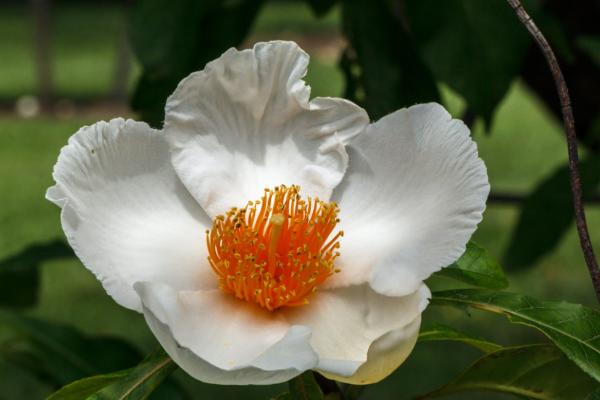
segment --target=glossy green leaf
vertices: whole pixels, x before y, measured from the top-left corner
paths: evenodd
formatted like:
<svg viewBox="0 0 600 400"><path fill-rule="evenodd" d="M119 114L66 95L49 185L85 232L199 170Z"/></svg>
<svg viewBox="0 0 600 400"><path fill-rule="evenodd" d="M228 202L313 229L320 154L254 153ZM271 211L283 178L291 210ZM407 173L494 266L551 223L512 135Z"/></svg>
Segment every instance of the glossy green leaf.
<svg viewBox="0 0 600 400"><path fill-rule="evenodd" d="M552 345L530 345L525 346L506 348L493 353L487 354L473 364L455 380L444 386L420 398L423 399L437 397L464 391L492 391L512 394L526 398L544 400L584 400L600 386L597 382L574 365L562 352Z"/></svg>
<svg viewBox="0 0 600 400"><path fill-rule="evenodd" d="M289 388L289 392L291 400L324 400L324 395L316 380L314 375L310 370L292 379L288 382Z"/></svg>
<svg viewBox="0 0 600 400"><path fill-rule="evenodd" d="M59 386L87 376L111 372L116 369L128 368L138 363L141 357L137 350L128 343L120 339L107 337L96 337L85 335L71 327L5 311L0 311L0 325L12 332L9 340L0 347L0 354L10 361L39 375L43 375Z"/></svg>
<svg viewBox="0 0 600 400"><path fill-rule="evenodd" d="M411 31L427 64L437 79L443 81L465 98L469 109L489 122L496 107L507 92L511 83L518 74L530 40L528 34L518 20L505 0L406 0L405 5Z"/></svg>
<svg viewBox="0 0 600 400"><path fill-rule="evenodd" d="M176 385L168 381L161 385L165 379L176 369L175 365L162 349L151 355L136 367L127 370L119 371L108 374L89 377L68 384L50 396L48 400L77 400L81 399L96 400L137 400L149 398L155 399L178 400L187 398L183 391Z"/></svg>
<svg viewBox="0 0 600 400"><path fill-rule="evenodd" d="M107 386L125 377L130 371L126 370L103 375L99 375L86 378L73 382L63 387L58 391L52 394L47 400L78 400L85 399Z"/></svg>
<svg viewBox="0 0 600 400"><path fill-rule="evenodd" d="M527 198L522 207L518 222L512 234L510 243L505 254L503 262L508 269L523 269L533 265L542 257L546 255L554 249L573 222L573 206L569 180L569 170L568 165L563 165L550 176L539 184ZM600 182L600 157L593 157L580 162L581 179L584 198L593 195Z"/></svg>
<svg viewBox="0 0 600 400"><path fill-rule="evenodd" d="M539 330L549 338L574 362L583 370L600 382L600 312L594 309L588 308L581 305L562 302L541 301L522 295L510 293L475 289L465 289L439 292L433 293L432 304L441 304L465 307L470 307L504 315L512 322L529 326Z"/></svg>
<svg viewBox="0 0 600 400"><path fill-rule="evenodd" d="M70 247L61 240L54 240L46 243L34 244L29 246L18 253L4 259L0 261L0 305L14 307L24 307L34 305L37 301L39 285L39 266L43 262L61 258L73 257L74 255Z"/></svg>
<svg viewBox="0 0 600 400"><path fill-rule="evenodd" d="M490 353L501 349L502 346L479 337L472 336L459 331L447 326L440 324L434 324L422 328L419 334L418 340L421 342L436 341L454 341L466 344L476 348L486 353Z"/></svg>
<svg viewBox="0 0 600 400"><path fill-rule="evenodd" d="M141 363L129 371L126 375L95 393L87 398L89 400L138 400L145 399L178 367L162 349L160 349L149 356Z"/></svg>
<svg viewBox="0 0 600 400"><path fill-rule="evenodd" d="M437 272L436 275L451 278L478 287L493 289L500 289L508 287L508 281L501 267L487 252L487 251L473 242L469 242L465 252L456 262L445 268Z"/></svg>
<svg viewBox="0 0 600 400"><path fill-rule="evenodd" d="M202 69L206 63L218 57L230 47L238 46L246 36L262 4L262 0L250 0L228 1L209 0L205 1L185 0L173 2L168 0L141 0L136 3L131 22L131 34L134 50L143 67L143 71L132 100L132 108L141 114L142 118L154 126L161 127L164 116L164 108L167 97L173 92L180 80L192 72Z"/></svg>
<svg viewBox="0 0 600 400"><path fill-rule="evenodd" d="M343 26L344 31L352 49L347 51L342 64L350 90L346 93L351 99L361 101L372 119L377 119L400 108L423 102L439 101L439 93L434 78L422 59L400 18L394 11L390 3L384 0L363 1L359 0L344 0L342 4ZM360 99L358 91L364 91L364 99Z"/></svg>

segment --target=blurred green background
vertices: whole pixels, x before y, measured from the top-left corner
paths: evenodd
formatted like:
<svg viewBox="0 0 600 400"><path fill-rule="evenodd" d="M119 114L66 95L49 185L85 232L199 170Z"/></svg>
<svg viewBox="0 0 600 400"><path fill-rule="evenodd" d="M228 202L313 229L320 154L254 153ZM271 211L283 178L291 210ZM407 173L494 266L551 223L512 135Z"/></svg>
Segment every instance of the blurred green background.
<svg viewBox="0 0 600 400"><path fill-rule="evenodd" d="M99 120L122 116L136 117L126 101L140 75L141 67L127 45L126 26L128 7L116 2L56 2L52 6L48 41L53 103L52 111L44 110L43 99L39 97L39 61L36 57L35 19L30 6L14 3L0 4L0 209L0 260L18 253L28 246L64 238L59 220L59 209L44 199L45 190L52 184L51 171L60 149L79 127ZM493 192L524 197L568 160L560 122L522 81L516 79L501 102L488 130L480 119L475 120L472 131L488 170ZM74 258L63 258L42 263L39 300L35 307L24 310L26 314L68 324L90 334L108 334L125 338L145 353L158 346L141 316L119 306L106 294L92 274ZM320 18L315 17L305 2L278 2L265 3L242 46L250 46L258 40L288 39L297 41L312 57L307 79L314 96L343 96L345 84L337 62L346 42L340 31L341 10L336 6ZM555 248L529 268L510 273L511 290L550 300L563 300L591 305L596 302L572 223ZM400 399L426 392L456 376L476 355L473 350L444 343L420 343L406 364L384 382L369 387L363 394L368 399ZM533 342L540 339L535 334L476 313L469 315L443 307L426 311L425 320L444 320L456 327L463 327L502 344ZM474 239L502 261L519 215L520 201L491 201ZM51 386L39 380L24 368L18 368L0 358L0 399L40 399L53 391ZM207 385L194 382L179 371L176 376L194 399L234 399L267 398L281 391L281 387L233 388ZM465 101L445 84L440 83L443 104L458 118L464 115ZM586 209L594 247L600 250L600 208L591 202ZM458 395L453 398L481 398L476 395ZM431 285L444 286L445 282L435 280Z"/></svg>

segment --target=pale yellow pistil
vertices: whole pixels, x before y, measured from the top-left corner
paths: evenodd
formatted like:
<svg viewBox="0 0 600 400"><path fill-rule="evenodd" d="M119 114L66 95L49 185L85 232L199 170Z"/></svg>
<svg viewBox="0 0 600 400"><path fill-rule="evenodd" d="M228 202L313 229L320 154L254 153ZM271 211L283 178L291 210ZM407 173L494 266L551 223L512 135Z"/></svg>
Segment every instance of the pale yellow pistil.
<svg viewBox="0 0 600 400"><path fill-rule="evenodd" d="M339 271L334 268L334 261L339 255L339 240L343 235L342 230L331 236L339 220L337 216L339 210L336 204L309 198L306 202L299 196L299 186L282 186L271 189L266 189L262 199L255 202L249 202L245 208L233 208L224 215L216 217L212 228L207 234L208 259L217 276L221 289L243 300L255 303L269 311L284 306L296 306L307 304L309 296L332 274Z"/></svg>

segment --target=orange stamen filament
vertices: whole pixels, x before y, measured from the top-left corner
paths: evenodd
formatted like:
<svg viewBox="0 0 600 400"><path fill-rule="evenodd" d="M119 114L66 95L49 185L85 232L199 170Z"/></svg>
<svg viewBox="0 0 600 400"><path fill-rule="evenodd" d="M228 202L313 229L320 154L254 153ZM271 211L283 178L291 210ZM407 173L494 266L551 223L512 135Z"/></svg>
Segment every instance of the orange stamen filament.
<svg viewBox="0 0 600 400"><path fill-rule="evenodd" d="M207 232L208 260L217 277L221 289L241 299L258 304L262 308L273 310L283 306L297 306L309 303L308 299L327 278L339 270L334 269L334 261L339 255L339 239L344 235L341 230L328 240L339 220L337 216L339 210L336 204L309 198L306 202L299 196L299 186L287 187L283 185L272 190L266 189L261 201L250 202L243 209L233 208L223 216L216 216L211 230Z"/></svg>

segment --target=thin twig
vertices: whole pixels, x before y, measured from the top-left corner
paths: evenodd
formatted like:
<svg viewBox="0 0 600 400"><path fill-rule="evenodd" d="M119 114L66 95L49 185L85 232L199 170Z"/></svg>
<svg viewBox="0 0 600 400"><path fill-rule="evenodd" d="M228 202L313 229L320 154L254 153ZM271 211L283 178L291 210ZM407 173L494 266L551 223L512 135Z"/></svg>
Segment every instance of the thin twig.
<svg viewBox="0 0 600 400"><path fill-rule="evenodd" d="M507 0L522 23L530 33L541 50L545 58L553 76L559 97L566 135L569 159L570 181L573 199L576 224L582 250L598 300L600 301L600 272L591 243L587 226L582 199L581 179L578 164L578 158L577 139L574 120L568 88L555 55L549 44L532 19L525 10L519 0Z"/></svg>

